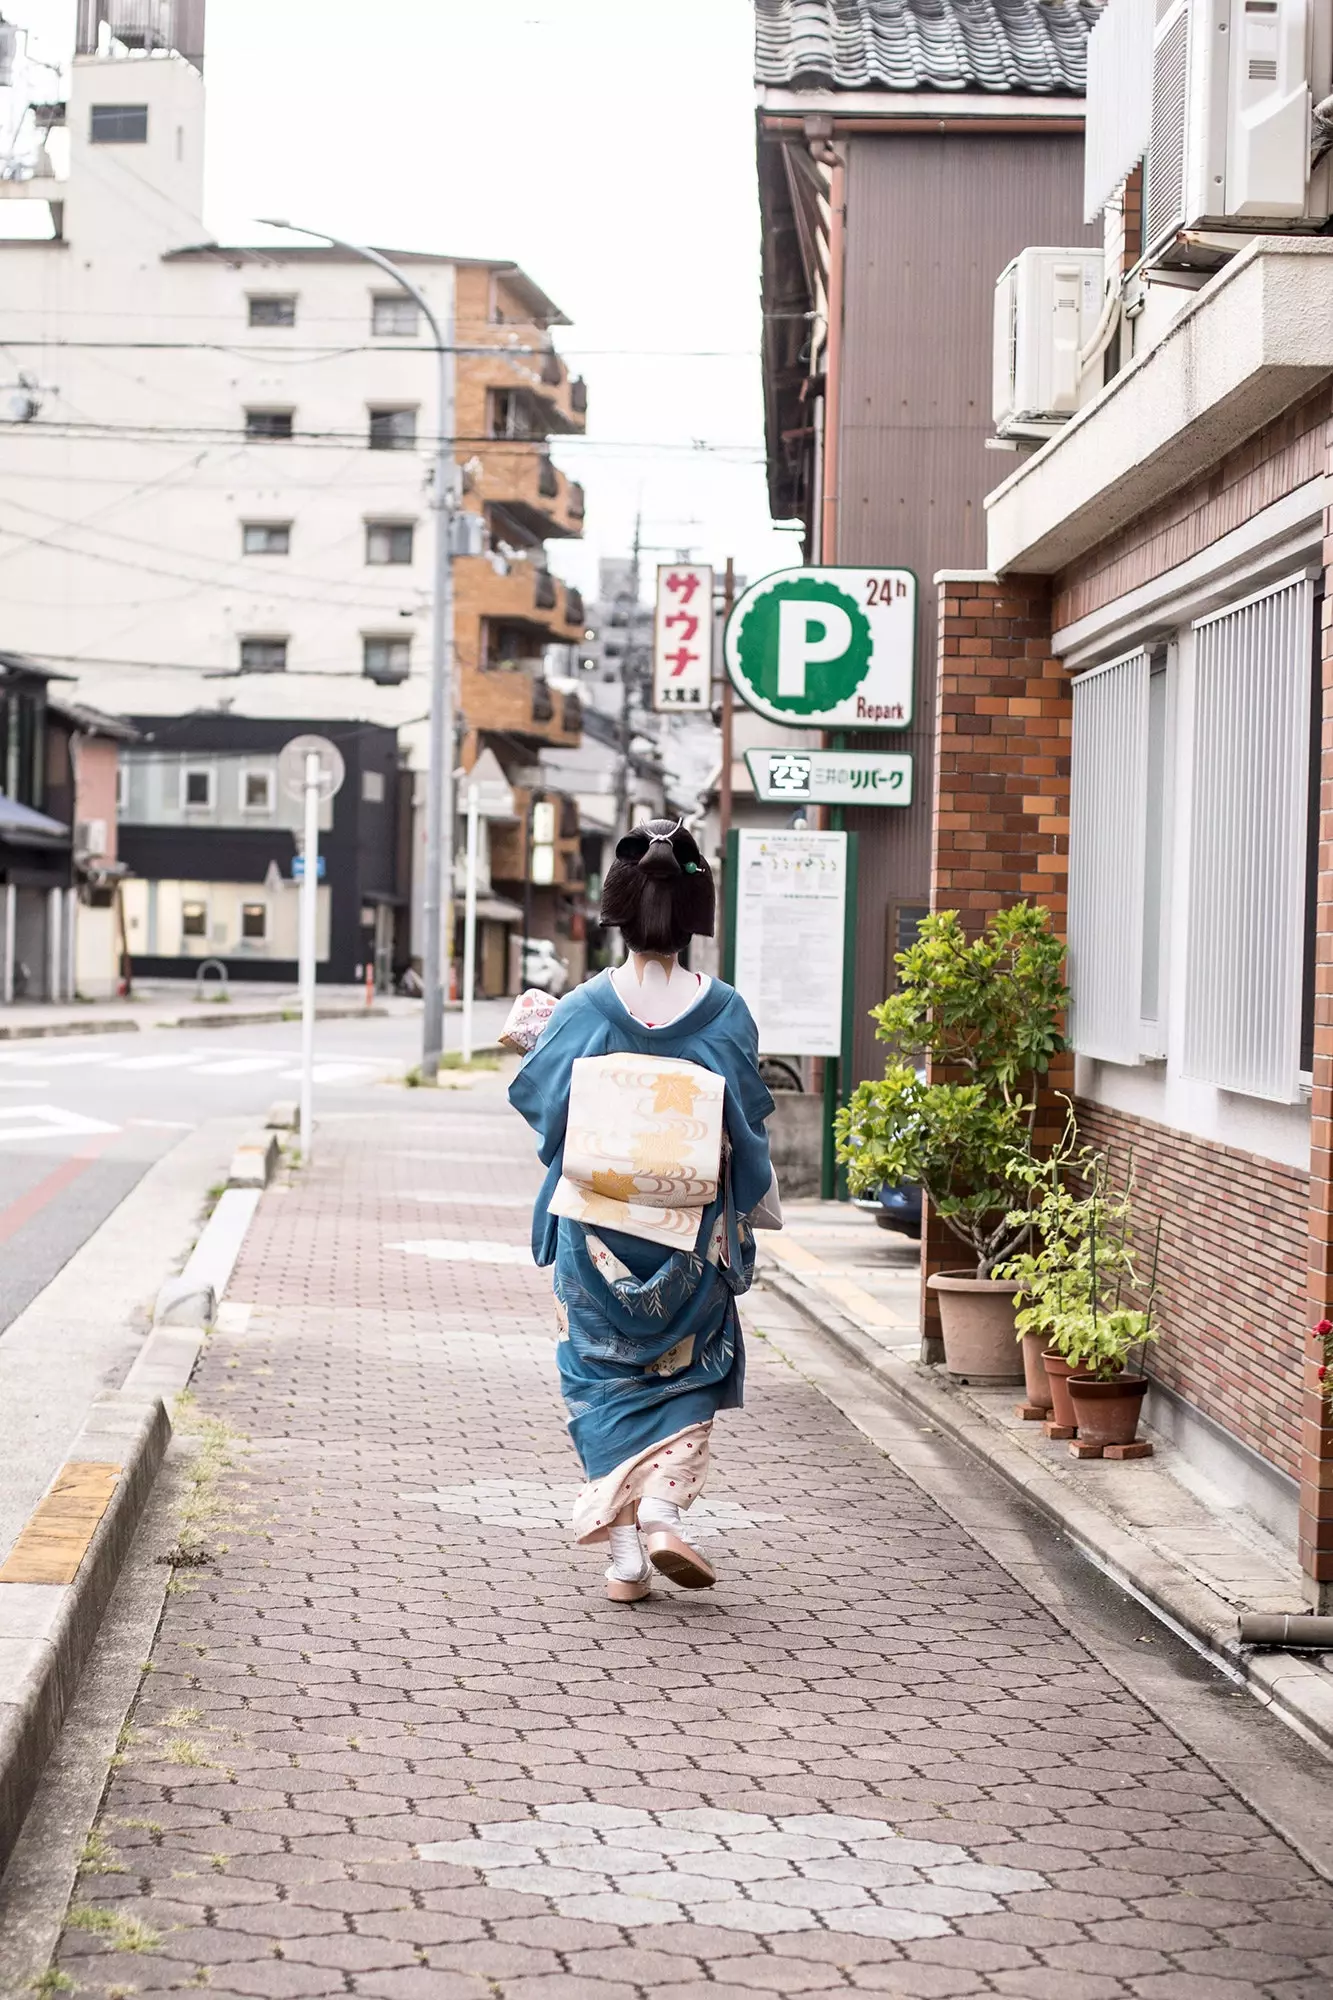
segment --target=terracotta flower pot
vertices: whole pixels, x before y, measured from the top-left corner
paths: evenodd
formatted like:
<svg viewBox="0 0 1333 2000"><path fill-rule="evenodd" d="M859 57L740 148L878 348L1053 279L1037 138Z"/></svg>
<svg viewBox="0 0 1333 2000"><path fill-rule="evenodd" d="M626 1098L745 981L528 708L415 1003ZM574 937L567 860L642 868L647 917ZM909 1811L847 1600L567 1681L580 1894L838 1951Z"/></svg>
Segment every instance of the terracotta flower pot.
<svg viewBox="0 0 1333 2000"><path fill-rule="evenodd" d="M1044 1360L1044 1335L1037 1333L1030 1333L1023 1336L1021 1347L1025 1380L1027 1403L1035 1408L1050 1411L1053 1407L1053 1395Z"/></svg>
<svg viewBox="0 0 1333 2000"><path fill-rule="evenodd" d="M1097 1446L1124 1446L1134 1443L1148 1382L1145 1377L1121 1375L1105 1381L1076 1375L1068 1382L1068 1391L1072 1401L1081 1443Z"/></svg>
<svg viewBox="0 0 1333 2000"><path fill-rule="evenodd" d="M1025 1381L1014 1325L1015 1297L1019 1287L1012 1281L981 1279L966 1273L939 1273L928 1279L928 1286L938 1297L947 1372L956 1379L980 1387L1001 1387Z"/></svg>
<svg viewBox="0 0 1333 2000"><path fill-rule="evenodd" d="M1074 1372L1069 1362L1054 1350L1046 1349L1042 1357L1049 1385L1056 1424L1073 1433L1078 1423L1069 1387L1069 1377Z"/></svg>

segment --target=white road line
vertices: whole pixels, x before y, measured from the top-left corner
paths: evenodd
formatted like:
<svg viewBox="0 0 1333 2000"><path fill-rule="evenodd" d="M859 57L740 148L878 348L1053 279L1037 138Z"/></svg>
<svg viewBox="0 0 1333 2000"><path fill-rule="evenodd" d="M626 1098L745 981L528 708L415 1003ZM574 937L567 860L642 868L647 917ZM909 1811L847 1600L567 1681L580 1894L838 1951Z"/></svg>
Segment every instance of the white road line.
<svg viewBox="0 0 1333 2000"><path fill-rule="evenodd" d="M268 1072L279 1069L289 1059L285 1054L276 1056L235 1056L208 1063L196 1064L190 1073L197 1075L235 1076Z"/></svg>
<svg viewBox="0 0 1333 2000"><path fill-rule="evenodd" d="M110 1133L120 1129L117 1125L83 1115L52 1104L38 1104L0 1109L0 1143L33 1138L64 1138Z"/></svg>
<svg viewBox="0 0 1333 2000"><path fill-rule="evenodd" d="M312 1069L312 1080L317 1083L333 1083L374 1074L377 1066L367 1062L326 1061L315 1063ZM299 1067L284 1071L283 1080L298 1080L302 1074Z"/></svg>
<svg viewBox="0 0 1333 2000"><path fill-rule="evenodd" d="M179 1068L196 1063L200 1057L201 1051L161 1053L111 1061L108 1066L119 1071L139 1072Z"/></svg>
<svg viewBox="0 0 1333 2000"><path fill-rule="evenodd" d="M508 1265L532 1265L531 1246L498 1241L471 1240L429 1239L388 1243L387 1248L440 1261L458 1261Z"/></svg>
<svg viewBox="0 0 1333 2000"><path fill-rule="evenodd" d="M0 1063L44 1069L57 1067L68 1068L77 1066L104 1063L111 1059L112 1052L108 1049L91 1050L85 1049L50 1052L33 1049L0 1051Z"/></svg>

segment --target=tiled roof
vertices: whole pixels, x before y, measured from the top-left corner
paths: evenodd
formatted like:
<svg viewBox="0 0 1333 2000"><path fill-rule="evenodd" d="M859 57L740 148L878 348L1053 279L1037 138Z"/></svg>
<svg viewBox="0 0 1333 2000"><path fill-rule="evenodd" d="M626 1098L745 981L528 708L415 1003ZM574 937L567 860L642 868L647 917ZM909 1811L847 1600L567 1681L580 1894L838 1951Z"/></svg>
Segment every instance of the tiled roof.
<svg viewBox="0 0 1333 2000"><path fill-rule="evenodd" d="M1101 9L1102 0L756 0L756 82L770 86L818 85L843 90L940 90L1083 95L1088 34Z"/></svg>

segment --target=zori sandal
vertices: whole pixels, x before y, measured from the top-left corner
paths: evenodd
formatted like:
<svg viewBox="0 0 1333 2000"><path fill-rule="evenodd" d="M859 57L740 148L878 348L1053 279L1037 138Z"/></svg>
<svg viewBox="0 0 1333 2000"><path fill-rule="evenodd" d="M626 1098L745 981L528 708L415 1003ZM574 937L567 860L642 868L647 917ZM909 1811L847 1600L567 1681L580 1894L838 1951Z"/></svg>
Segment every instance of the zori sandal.
<svg viewBox="0 0 1333 2000"><path fill-rule="evenodd" d="M689 1589L701 1589L713 1586L716 1581L716 1573L703 1555L678 1533L668 1528L646 1528L645 1539L649 1559L653 1567L677 1586Z"/></svg>

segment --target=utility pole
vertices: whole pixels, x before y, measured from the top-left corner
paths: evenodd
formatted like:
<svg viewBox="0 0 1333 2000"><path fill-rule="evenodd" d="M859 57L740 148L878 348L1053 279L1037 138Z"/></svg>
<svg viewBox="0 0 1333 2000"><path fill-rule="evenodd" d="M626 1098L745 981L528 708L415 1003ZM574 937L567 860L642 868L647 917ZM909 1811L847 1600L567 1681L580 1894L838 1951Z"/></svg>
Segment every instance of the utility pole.
<svg viewBox="0 0 1333 2000"><path fill-rule="evenodd" d="M634 634L639 609L642 514L636 512L628 590L627 637L623 664L620 721L620 761L617 776L614 826L617 839L628 831L631 764L630 748L632 733L632 696L638 665Z"/></svg>
<svg viewBox="0 0 1333 2000"><path fill-rule="evenodd" d="M347 251L382 270L415 301L430 328L437 360L437 434L431 501L434 520L432 648L429 692L426 857L423 897L423 1016L421 1074L425 1082L435 1082L443 1049L444 1008L453 943L454 769L456 752L454 707L452 546L457 474L454 456L454 277L451 270L448 306L443 324L422 292L400 268L375 249L282 220L261 219L265 226L288 230Z"/></svg>
<svg viewBox="0 0 1333 2000"><path fill-rule="evenodd" d="M725 661L725 631L734 605L735 589L734 559L729 556L725 564L723 599L723 636L721 691L721 729L719 795L719 853L724 877L727 864L728 841L733 811L732 786L734 715L734 692ZM720 964L725 944L725 919L726 893L721 898L716 924L717 946Z"/></svg>

